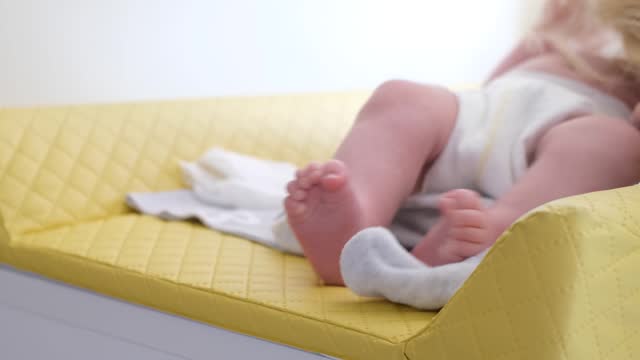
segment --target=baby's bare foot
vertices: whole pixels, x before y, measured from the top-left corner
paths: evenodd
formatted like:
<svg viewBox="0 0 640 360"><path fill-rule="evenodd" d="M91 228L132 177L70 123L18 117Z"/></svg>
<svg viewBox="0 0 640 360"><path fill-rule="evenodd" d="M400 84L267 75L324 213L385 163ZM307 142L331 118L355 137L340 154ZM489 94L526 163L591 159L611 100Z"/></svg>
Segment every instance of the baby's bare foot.
<svg viewBox="0 0 640 360"><path fill-rule="evenodd" d="M478 194L470 190L459 189L448 192L441 197L440 204L441 218L420 243L416 246L412 252L417 258L430 265L434 266L461 261L480 252L492 245L506 227L502 218L493 213L483 205Z"/></svg>
<svg viewBox="0 0 640 360"><path fill-rule="evenodd" d="M345 165L341 161L332 160L323 164L311 164L297 172L296 179L288 184L287 189L289 196L284 200L289 224L297 238L300 242L305 254L321 278L328 284L343 285L343 281L340 274L339 261L340 254L346 242L357 232L362 229L363 221L362 217L361 204L349 179Z"/></svg>

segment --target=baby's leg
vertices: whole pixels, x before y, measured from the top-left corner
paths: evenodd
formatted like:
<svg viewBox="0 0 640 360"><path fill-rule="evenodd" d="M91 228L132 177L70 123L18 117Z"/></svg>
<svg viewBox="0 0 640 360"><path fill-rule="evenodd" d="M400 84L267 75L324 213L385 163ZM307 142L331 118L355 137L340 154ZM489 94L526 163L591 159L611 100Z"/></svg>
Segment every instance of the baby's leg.
<svg viewBox="0 0 640 360"><path fill-rule="evenodd" d="M609 119L602 116L586 116L562 123L549 130L538 143L531 166L521 179L490 208L486 208L473 199L473 193L453 192L457 204L444 204L450 208L445 213L444 220L438 224L413 251L414 255L428 264L435 265L458 261L474 255L495 242L501 233L521 216L536 207L552 200L574 195L632 185L640 181L640 132L628 123L615 119Z"/></svg>
<svg viewBox="0 0 640 360"><path fill-rule="evenodd" d="M435 159L445 145L454 126L457 115L457 99L455 95L442 88L401 81L391 81L378 88L362 109L349 133L339 148L333 161L322 164L312 164L298 172L297 177L288 187L289 197L284 201L289 223L315 270L327 284L343 284L339 269L339 257L344 244L358 231L370 226L388 226L400 205L414 190L422 177L425 167Z"/></svg>

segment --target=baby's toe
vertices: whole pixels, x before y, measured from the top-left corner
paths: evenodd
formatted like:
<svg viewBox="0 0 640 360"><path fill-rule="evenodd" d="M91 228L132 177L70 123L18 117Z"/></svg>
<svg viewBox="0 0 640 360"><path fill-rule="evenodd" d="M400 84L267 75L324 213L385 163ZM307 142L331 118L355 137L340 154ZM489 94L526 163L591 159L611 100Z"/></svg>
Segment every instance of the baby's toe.
<svg viewBox="0 0 640 360"><path fill-rule="evenodd" d="M328 161L321 167L322 173L325 176L329 175L336 176L346 176L346 165L342 161L333 159Z"/></svg>
<svg viewBox="0 0 640 360"><path fill-rule="evenodd" d="M314 185L319 183L321 179L323 174L321 168L319 167L311 170L308 174L306 178L308 182Z"/></svg>
<svg viewBox="0 0 640 360"><path fill-rule="evenodd" d="M449 212L448 216L451 222L451 225L455 228L486 228L488 224L487 223L487 219L486 212L481 210L467 209L462 209L458 210L453 210Z"/></svg>
<svg viewBox="0 0 640 360"><path fill-rule="evenodd" d="M304 189L299 186L298 181L292 181L288 183L287 188L286 188L289 195L289 196L295 200L300 201L305 200L307 196L307 190Z"/></svg>
<svg viewBox="0 0 640 360"><path fill-rule="evenodd" d="M297 171L296 175L299 187L307 189L314 185L318 183L321 175L321 166L317 163L311 163L304 168Z"/></svg>
<svg viewBox="0 0 640 360"><path fill-rule="evenodd" d="M304 203L295 199L290 196L285 199L284 203L285 209L287 213L288 216L299 216L303 215L306 211L307 207Z"/></svg>
<svg viewBox="0 0 640 360"><path fill-rule="evenodd" d="M455 239L457 242L464 243L472 243L479 246L478 244L483 245L486 237L486 229L481 228L467 227L459 227L457 228L452 228L450 232L451 238ZM471 246L475 252L477 246Z"/></svg>
<svg viewBox="0 0 640 360"><path fill-rule="evenodd" d="M478 210L483 209L482 203L479 195L474 191L466 189L457 189L448 194L450 198L455 201L455 208L460 209L474 209Z"/></svg>
<svg viewBox="0 0 640 360"><path fill-rule="evenodd" d="M322 169L322 176L320 182L323 189L331 192L335 192L343 188L347 181L347 171L346 167L344 163L338 160L330 160L329 162L325 163Z"/></svg>
<svg viewBox="0 0 640 360"><path fill-rule="evenodd" d="M319 164L315 162L312 162L301 168L296 171L296 178L303 178L308 176L311 172L315 170L320 169L320 164Z"/></svg>
<svg viewBox="0 0 640 360"><path fill-rule="evenodd" d="M299 187L297 183L297 180L293 180L289 182L288 182L286 186L286 190L288 194L292 194L293 193L299 189Z"/></svg>

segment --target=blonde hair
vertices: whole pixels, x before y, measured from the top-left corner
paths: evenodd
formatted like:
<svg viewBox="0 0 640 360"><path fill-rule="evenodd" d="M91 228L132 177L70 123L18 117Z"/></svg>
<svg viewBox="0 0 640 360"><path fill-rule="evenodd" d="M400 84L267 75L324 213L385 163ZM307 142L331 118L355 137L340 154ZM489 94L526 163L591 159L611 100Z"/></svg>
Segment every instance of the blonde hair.
<svg viewBox="0 0 640 360"><path fill-rule="evenodd" d="M613 15L612 8L608 3L619 3L624 1L618 0L547 0L540 22L533 30L533 35L534 42L551 48L565 58L565 61L577 71L587 77L604 85L610 84L616 80L594 69L583 57L586 54L608 60L613 66L623 71L620 67L624 54L622 47L621 37L614 26L609 26L607 14ZM623 0L627 2L640 4L640 0Z"/></svg>
<svg viewBox="0 0 640 360"><path fill-rule="evenodd" d="M597 12L604 23L610 26L618 32L622 38L624 49L623 59L627 68L636 78L640 78L640 0L597 0Z"/></svg>

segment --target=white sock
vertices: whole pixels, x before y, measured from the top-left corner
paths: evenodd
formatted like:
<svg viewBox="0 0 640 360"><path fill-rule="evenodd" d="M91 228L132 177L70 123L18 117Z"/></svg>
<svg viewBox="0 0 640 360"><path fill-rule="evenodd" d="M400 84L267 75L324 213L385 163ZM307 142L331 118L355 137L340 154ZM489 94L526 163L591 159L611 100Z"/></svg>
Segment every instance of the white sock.
<svg viewBox="0 0 640 360"><path fill-rule="evenodd" d="M442 308L475 269L485 255L486 251L460 262L436 267L429 267L410 254L406 249L401 246L394 236L388 229L380 227L373 227L360 231L346 244L342 252L340 262L341 272L346 285L357 294L364 296L383 297L394 302L405 304L418 308L431 310Z"/></svg>

